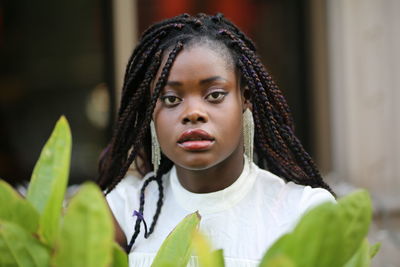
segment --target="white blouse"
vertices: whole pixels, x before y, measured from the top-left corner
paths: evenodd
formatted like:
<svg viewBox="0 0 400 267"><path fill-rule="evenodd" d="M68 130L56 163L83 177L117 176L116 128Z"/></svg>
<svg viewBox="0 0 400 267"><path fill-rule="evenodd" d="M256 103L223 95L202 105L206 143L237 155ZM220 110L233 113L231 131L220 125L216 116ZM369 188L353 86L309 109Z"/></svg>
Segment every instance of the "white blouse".
<svg viewBox="0 0 400 267"><path fill-rule="evenodd" d="M311 207L326 201L336 202L334 197L325 189L299 185L292 182L287 183L282 179L271 173L258 167L254 163L249 165L245 159L244 168L239 178L230 186L220 191L200 194L191 192L182 187L177 177L175 166L168 174L163 176L164 194L164 203L154 231L148 239L144 239L144 225L129 255L129 267L150 266L160 245L177 224L188 214L198 211L201 216L200 231L208 237L214 249L223 249L226 267L247 266L252 267L257 265L268 248L282 235L293 229L296 223L303 213ZM134 230L136 218L132 216L134 210L138 210L141 185L145 179L141 179L131 176L126 176L111 193L107 195L107 200L113 213L126 236L129 243ZM158 199L158 188L155 182L146 187L144 217L148 226L151 224ZM192 256L188 266L198 266L196 258ZM145 178L153 174L149 173Z"/></svg>

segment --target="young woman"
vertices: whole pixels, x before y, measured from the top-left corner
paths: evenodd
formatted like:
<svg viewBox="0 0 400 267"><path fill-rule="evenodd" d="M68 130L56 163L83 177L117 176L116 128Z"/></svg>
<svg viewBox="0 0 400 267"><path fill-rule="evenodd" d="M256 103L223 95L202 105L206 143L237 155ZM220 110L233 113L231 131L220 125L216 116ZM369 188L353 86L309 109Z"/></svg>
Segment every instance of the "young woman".
<svg viewBox="0 0 400 267"><path fill-rule="evenodd" d="M128 249L130 266L149 266L162 242L176 225L188 214L199 210L201 217L200 230L208 236L215 249L223 248L226 266L256 266L266 249L283 234L291 230L298 219L308 208L325 201L335 201L328 185L324 183L310 156L306 153L294 133L293 123L286 101L259 59L252 41L232 23L219 14L212 16L201 14L195 17L185 14L155 24L145 31L127 66L118 119L114 135L101 158L99 184L106 192L109 205L115 217L119 242ZM126 175L133 161L143 179Z"/></svg>

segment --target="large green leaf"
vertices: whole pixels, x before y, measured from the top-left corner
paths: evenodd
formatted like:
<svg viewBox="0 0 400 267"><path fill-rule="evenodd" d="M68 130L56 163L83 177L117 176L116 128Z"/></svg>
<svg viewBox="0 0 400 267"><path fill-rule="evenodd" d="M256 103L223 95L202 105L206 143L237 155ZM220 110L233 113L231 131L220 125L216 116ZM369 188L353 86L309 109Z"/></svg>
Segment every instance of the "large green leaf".
<svg viewBox="0 0 400 267"><path fill-rule="evenodd" d="M15 223L22 227L31 233L36 232L38 227L39 215L30 203L24 199L8 184L4 181L0 179L0 220L11 222Z"/></svg>
<svg viewBox="0 0 400 267"><path fill-rule="evenodd" d="M111 215L106 203L103 195L99 188L93 183L86 183L80 189L76 195L72 198L65 215L63 223L60 229L60 232L55 242L55 253L52 259L52 265L59 267L84 266L87 267L101 267L109 266L112 262L114 229Z"/></svg>
<svg viewBox="0 0 400 267"><path fill-rule="evenodd" d="M342 238L341 237L345 226L338 216L336 209L336 205L331 203L326 203L312 210L304 216L296 227L293 233L285 235L274 244L269 250L263 259L261 266L273 266L268 263L278 256L284 255L288 257L291 261L296 263L296 266L303 267L314 266L335 267L339 266L336 260L337 253L342 255L344 249L341 245ZM333 248L336 253L331 253Z"/></svg>
<svg viewBox="0 0 400 267"><path fill-rule="evenodd" d="M356 252L351 258L344 266L345 267L368 267L370 266L370 262L369 245L367 240L365 238L364 242L361 243L361 245Z"/></svg>
<svg viewBox="0 0 400 267"><path fill-rule="evenodd" d="M294 238L292 233L288 233L281 236L268 250L264 255L259 265L259 267L274 267L274 263L276 259L283 258L287 258L286 251L295 250L297 245L297 243L293 242Z"/></svg>
<svg viewBox="0 0 400 267"><path fill-rule="evenodd" d="M344 258L348 259L355 253L362 243L363 239L367 235L372 215L371 200L368 193L364 190L360 190L352 193L350 197L344 197L338 201L339 210L342 214L346 223L346 226L344 230L344 238L342 246L346 248Z"/></svg>
<svg viewBox="0 0 400 267"><path fill-rule="evenodd" d="M112 267L128 267L128 257L124 250L118 245L119 244L114 243L113 248L113 262Z"/></svg>
<svg viewBox="0 0 400 267"><path fill-rule="evenodd" d="M224 255L223 257L224 253L223 255L223 249L217 249L219 250L214 250L212 253L215 260L217 264L215 265L218 266L225 266Z"/></svg>
<svg viewBox="0 0 400 267"><path fill-rule="evenodd" d="M198 257L200 267L223 267L225 266L223 257L223 253L222 250L218 250L214 252L211 251L211 246L204 236L199 231L195 231L192 244L195 251Z"/></svg>
<svg viewBox="0 0 400 267"><path fill-rule="evenodd" d="M283 236L276 242L272 246L267 252L262 259L261 266L268 266L273 259L281 255L287 257L299 267L317 266L332 267L341 266L349 260L360 245L367 232L370 221L371 204L368 196L365 191L360 191L343 198L337 205L330 203L323 204L313 209L304 215L292 233L287 234Z"/></svg>
<svg viewBox="0 0 400 267"><path fill-rule="evenodd" d="M196 212L185 217L176 227L169 235L164 241L159 250L151 266L154 267L186 267L191 255L191 245L192 237L194 232L197 228L200 221L200 215Z"/></svg>
<svg viewBox="0 0 400 267"><path fill-rule="evenodd" d="M71 148L71 135L69 126L65 118L61 117L57 123L49 139L43 149L33 172L30 185L28 189L27 198L30 203L35 207L41 216L40 219L39 229L40 233L48 242L52 243L56 232L59 226L60 215L68 178L70 162Z"/></svg>
<svg viewBox="0 0 400 267"><path fill-rule="evenodd" d="M330 203L325 204L311 213L305 216L303 220L300 221L295 230L294 234L296 237L296 244L298 249L294 250L293 258L298 266L330 266L335 267L339 266L338 261L339 256L343 254L346 249L341 243L343 240L342 233L346 226L339 214L337 212L337 205ZM331 253L333 248L336 253Z"/></svg>
<svg viewBox="0 0 400 267"><path fill-rule="evenodd" d="M31 267L44 267L49 266L50 251L42 244L23 228L13 223L2 221L0 221L0 266Z"/></svg>
<svg viewBox="0 0 400 267"><path fill-rule="evenodd" d="M270 267L294 267L298 266L294 263L287 257L281 254L279 255L277 255L270 259L267 266Z"/></svg>

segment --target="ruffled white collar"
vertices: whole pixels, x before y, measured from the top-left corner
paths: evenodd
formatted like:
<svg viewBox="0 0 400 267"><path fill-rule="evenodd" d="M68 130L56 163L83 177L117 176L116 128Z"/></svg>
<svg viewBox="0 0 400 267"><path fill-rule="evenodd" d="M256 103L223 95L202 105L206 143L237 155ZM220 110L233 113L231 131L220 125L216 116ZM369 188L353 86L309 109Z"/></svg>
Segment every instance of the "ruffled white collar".
<svg viewBox="0 0 400 267"><path fill-rule="evenodd" d="M237 180L230 186L222 190L209 193L194 193L189 191L182 186L178 179L175 166L171 169L170 176L170 182L173 193L177 201L181 206L181 207L190 212L200 211L198 212L203 215L218 212L226 210L235 205L244 198L253 186L256 178L256 174L258 167L253 163L249 165L248 161L245 157L243 171Z"/></svg>

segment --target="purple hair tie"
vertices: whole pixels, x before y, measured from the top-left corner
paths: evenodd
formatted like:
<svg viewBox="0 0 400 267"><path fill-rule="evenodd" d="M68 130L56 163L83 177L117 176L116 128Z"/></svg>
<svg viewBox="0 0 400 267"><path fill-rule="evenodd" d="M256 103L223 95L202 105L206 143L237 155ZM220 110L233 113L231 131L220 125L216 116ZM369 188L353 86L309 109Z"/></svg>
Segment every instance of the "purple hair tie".
<svg viewBox="0 0 400 267"><path fill-rule="evenodd" d="M140 211L134 210L133 213L133 215L131 216L136 217L134 216L138 217L138 219L144 223L145 232L144 237L147 238L148 238L148 234L147 225L146 223L143 215Z"/></svg>

